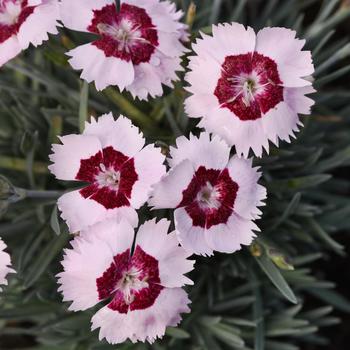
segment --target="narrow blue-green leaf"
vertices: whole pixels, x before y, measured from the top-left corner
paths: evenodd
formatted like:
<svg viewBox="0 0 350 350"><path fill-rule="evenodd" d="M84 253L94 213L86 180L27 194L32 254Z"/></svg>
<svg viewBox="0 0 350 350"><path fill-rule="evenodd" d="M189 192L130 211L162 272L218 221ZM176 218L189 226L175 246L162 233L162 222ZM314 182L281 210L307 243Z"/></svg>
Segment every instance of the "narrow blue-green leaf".
<svg viewBox="0 0 350 350"><path fill-rule="evenodd" d="M295 304L297 303L297 299L295 295L290 287L278 269L270 259L264 254L260 257L256 257L257 262L263 271L264 271L271 281L286 299Z"/></svg>
<svg viewBox="0 0 350 350"><path fill-rule="evenodd" d="M85 127L85 123L88 119L88 108L89 88L89 84L85 81L83 81L80 96L79 116L79 126L80 132L83 132Z"/></svg>
<svg viewBox="0 0 350 350"><path fill-rule="evenodd" d="M54 232L58 235L60 235L61 232L59 222L58 216L57 205L55 205L51 214L50 221L50 225Z"/></svg>

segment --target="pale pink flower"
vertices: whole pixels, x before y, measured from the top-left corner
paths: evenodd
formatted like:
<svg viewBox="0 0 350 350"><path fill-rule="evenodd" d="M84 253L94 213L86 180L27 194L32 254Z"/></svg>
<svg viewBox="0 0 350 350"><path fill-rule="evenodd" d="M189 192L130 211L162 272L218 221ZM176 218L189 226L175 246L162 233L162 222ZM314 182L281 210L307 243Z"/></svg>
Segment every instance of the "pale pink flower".
<svg viewBox="0 0 350 350"><path fill-rule="evenodd" d="M139 209L148 199L152 184L157 183L166 170L163 164L165 158L157 148L152 144L145 146L145 139L137 127L133 126L129 119L122 116L115 120L111 114L100 116L97 121L93 117L91 123L87 123L82 135L68 135L59 138L63 145L54 144L52 148L53 152L50 156L50 160L54 163L48 167L58 179L81 181L89 184L84 188L64 194L58 201L58 206L62 213L62 218L66 220L71 232L75 232L101 221L112 217L118 220L126 217L132 225L137 225L138 219L135 209Z"/></svg>
<svg viewBox="0 0 350 350"><path fill-rule="evenodd" d="M10 256L6 251L5 253L6 245L0 237L0 285L7 285L7 281L6 276L10 273L15 271L10 267L11 265L11 260ZM0 286L0 291L2 290Z"/></svg>
<svg viewBox="0 0 350 350"><path fill-rule="evenodd" d="M48 33L54 34L58 33L56 26L58 25L57 21L59 18L59 6L57 0L0 0L0 66L1 66L19 54L23 50L27 49L30 44L37 46L42 44L42 42L48 40Z"/></svg>
<svg viewBox="0 0 350 350"><path fill-rule="evenodd" d="M261 156L264 149L269 152L269 140L278 146L279 139L289 142L302 125L297 114L309 114L313 101L304 95L314 92L310 81L306 79L314 72L310 51L301 51L306 41L295 38L297 32L284 28L265 28L255 34L252 28L236 23L213 26L213 36L204 35L192 46L197 55L191 57L189 66L191 71L187 74L186 79L191 86L187 88L193 95L186 100L186 113L193 118L202 118L199 126L224 138L229 145L234 145L238 154L247 157L251 147L256 156Z"/></svg>
<svg viewBox="0 0 350 350"><path fill-rule="evenodd" d="M204 255L211 255L215 251L231 253L240 249L242 245L249 245L255 236L254 231L259 231L253 220L259 218L261 212L257 207L264 205L263 201L266 197L266 189L257 183L260 177L258 169L252 167L252 161L234 156L230 159L230 147L217 136L210 139L209 133L202 133L198 138L192 135L189 140L183 136L179 137L176 142L177 148L171 148L169 161L171 169L155 187L149 203L156 209L174 208L175 225L179 241L185 249L192 253Z"/></svg>
<svg viewBox="0 0 350 350"><path fill-rule="evenodd" d="M186 50L180 40L184 38L184 26L179 22L182 12L176 10L175 5L168 1L150 0L121 0L120 12L117 12L114 0L61 0L61 15L63 23L67 28L96 34L98 38L93 42L78 47L68 52L71 57L69 61L73 68L82 71L81 78L89 82L94 81L97 89L102 90L110 85L118 86L121 91L125 89L131 93L134 98L147 99L149 95L153 97L163 95L162 83L173 88L173 81L178 79L176 72L183 70L181 66L181 57Z"/></svg>
<svg viewBox="0 0 350 350"><path fill-rule="evenodd" d="M176 326L181 320L180 314L189 312L188 306L190 302L185 291L181 287L185 284L192 284L191 280L183 275L192 270L194 262L187 259L188 255L184 249L179 246L174 232L167 234L170 222L164 219L157 223L153 220L147 222L140 227L136 236L135 248L131 250L134 238L134 230L127 222L123 221L118 224L113 220L107 220L96 225L83 232L81 236L75 238L72 242L73 249L67 249L62 264L65 270L58 275L60 288L65 301L71 301L70 310L76 311L85 310L97 304L101 301L108 300L108 304L100 309L92 318L92 329L100 328L99 339L105 338L111 344L121 343L128 339L132 341L147 341L152 342L158 337L162 337L167 326Z"/></svg>

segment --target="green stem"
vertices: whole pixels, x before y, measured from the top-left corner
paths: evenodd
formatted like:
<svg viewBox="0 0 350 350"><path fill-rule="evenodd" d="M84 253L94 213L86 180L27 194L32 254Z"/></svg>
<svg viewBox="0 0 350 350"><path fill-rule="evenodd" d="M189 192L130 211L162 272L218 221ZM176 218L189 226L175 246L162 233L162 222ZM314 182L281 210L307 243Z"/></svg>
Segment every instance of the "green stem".
<svg viewBox="0 0 350 350"><path fill-rule="evenodd" d="M146 114L141 111L130 102L121 94L117 92L114 88L108 88L103 92L109 99L119 107L121 111L125 113L127 117L140 126L140 127L150 129L151 120Z"/></svg>
<svg viewBox="0 0 350 350"><path fill-rule="evenodd" d="M27 171L27 167L26 160L24 159L13 157L4 156L0 156L0 168L5 169L19 171ZM34 162L33 167L33 172L39 174L48 174L48 171L47 164L42 162Z"/></svg>
<svg viewBox="0 0 350 350"><path fill-rule="evenodd" d="M45 199L55 199L60 197L64 192L58 191L53 191L47 190L49 191L41 190L33 190L19 189L24 192L23 193L25 197L26 198Z"/></svg>
<svg viewBox="0 0 350 350"><path fill-rule="evenodd" d="M81 134L84 130L85 126L85 122L87 121L88 115L88 109L89 89L89 85L85 80L82 85L80 96L79 116L79 127Z"/></svg>

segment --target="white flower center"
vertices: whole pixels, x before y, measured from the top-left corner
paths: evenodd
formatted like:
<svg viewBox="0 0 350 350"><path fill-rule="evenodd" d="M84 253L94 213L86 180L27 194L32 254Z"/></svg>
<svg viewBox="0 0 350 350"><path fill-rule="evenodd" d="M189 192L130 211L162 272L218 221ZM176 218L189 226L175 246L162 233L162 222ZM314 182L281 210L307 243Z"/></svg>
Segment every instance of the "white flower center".
<svg viewBox="0 0 350 350"><path fill-rule="evenodd" d="M135 42L144 40L141 36L141 32L139 31L139 27L134 27L133 23L126 19L122 19L119 24L112 25L103 23L98 23L97 27L100 33L109 36L118 42L118 51L124 51L129 53L131 48L135 43Z"/></svg>
<svg viewBox="0 0 350 350"><path fill-rule="evenodd" d="M120 181L120 172L116 171L112 168L107 169L104 164L100 163L100 173L96 176L96 180L98 184L102 187L108 187L116 191L118 190Z"/></svg>
<svg viewBox="0 0 350 350"><path fill-rule="evenodd" d="M9 26L14 24L17 23L19 17L22 10L21 4L23 0L7 1L2 1L0 0L0 22L1 24Z"/></svg>
<svg viewBox="0 0 350 350"><path fill-rule="evenodd" d="M208 181L206 185L201 188L197 195L197 201L201 209L218 209L220 206L219 193L216 188L212 186Z"/></svg>
<svg viewBox="0 0 350 350"><path fill-rule="evenodd" d="M254 71L249 74L241 74L240 76L236 76L228 79L232 84L233 89L234 87L235 94L227 103L234 102L237 98L241 98L246 107L250 106L252 102L254 102L256 96L264 91L264 87L272 83L270 82L261 85L259 75Z"/></svg>
<svg viewBox="0 0 350 350"><path fill-rule="evenodd" d="M114 292L118 291L122 292L124 296L124 300L127 305L130 305L134 300L134 291L139 291L149 286L145 279L141 280L140 277L141 271L136 269L137 268L132 267L132 268L124 273L123 277L119 280L115 289Z"/></svg>

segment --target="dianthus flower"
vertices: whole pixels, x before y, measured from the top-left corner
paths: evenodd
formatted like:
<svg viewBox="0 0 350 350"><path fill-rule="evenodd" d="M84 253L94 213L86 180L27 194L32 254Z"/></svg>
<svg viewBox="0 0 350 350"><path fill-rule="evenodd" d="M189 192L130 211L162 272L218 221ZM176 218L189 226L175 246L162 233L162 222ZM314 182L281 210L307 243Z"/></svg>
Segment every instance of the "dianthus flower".
<svg viewBox="0 0 350 350"><path fill-rule="evenodd" d="M157 223L153 220L141 225L138 231L133 250L134 230L125 220L118 223L114 220L108 220L91 227L73 240L72 245L73 249L67 249L62 264L65 270L58 275L60 288L65 301L73 301L69 309L75 311L85 310L103 301L107 301L107 305L101 308L92 318L92 329L100 328L99 339L105 338L109 343L114 344L123 342L129 338L132 342L141 341L153 342L157 337L162 337L167 326L176 326L181 320L180 314L189 312L188 306L190 302L186 293L181 287L185 284L192 284L191 280L183 275L193 269L193 261L187 259L188 255L184 249L179 246L174 232L168 234L170 222L164 219Z"/></svg>
<svg viewBox="0 0 350 350"><path fill-rule="evenodd" d="M243 25L236 23L213 26L213 36L204 35L192 46L197 55L191 57L189 65L191 71L187 75L186 80L190 85L188 89L193 95L186 100L186 110L188 115L193 118L202 118L199 125L207 130L224 138L229 145L235 146L237 154L247 157L251 147L256 156L261 156L264 148L268 153L269 149L269 140L278 146L279 139L289 142L302 124L299 119L298 113L309 114L313 101L304 95L314 91L310 81L306 79L314 72L310 51L302 51L306 40L295 39L296 31L284 28L264 28L256 34L250 26L246 29Z"/></svg>
<svg viewBox="0 0 350 350"><path fill-rule="evenodd" d="M202 255L211 255L215 251L231 253L240 249L242 245L249 245L255 236L254 231L259 231L253 220L259 218L261 212L258 208L266 197L266 189L257 183L260 175L256 168L252 168L252 161L234 156L230 158L230 147L217 136L210 139L209 133L202 133L198 138L192 135L189 140L183 136L179 137L176 142L176 148L171 148L169 161L171 169L154 188L149 204L156 209L174 208L175 225L179 241L184 248L190 252Z"/></svg>
<svg viewBox="0 0 350 350"><path fill-rule="evenodd" d="M66 220L71 232L75 232L101 221L112 217L118 220L125 218L133 225L137 225L138 219L136 211L147 201L152 185L158 181L166 170L163 164L165 158L157 148L152 144L145 146L145 140L137 127L133 126L129 120L121 115L116 121L111 114L100 116L97 121L92 118L91 123L87 123L82 135L69 135L60 137L61 144L54 144L52 148L53 152L50 156L50 160L54 163L48 167L58 179L79 181L89 184L83 188L64 194L58 201L58 207L62 213L62 218Z"/></svg>
<svg viewBox="0 0 350 350"><path fill-rule="evenodd" d="M115 0L98 0L94 1L80 0L61 0L61 17L65 26L70 29L92 33L98 37L95 41L78 47L66 53L72 58L68 61L74 69L82 70L81 78L89 82L94 81L97 89L101 90L110 85L118 86L120 90L126 89L135 97L146 100L149 96L161 96L163 92L162 84L173 87L172 81L177 80L176 71L182 70L180 62L185 49L181 42L184 37L184 25L178 21L183 12L177 12L174 4L168 1L150 0L121 0L120 9L116 10Z"/></svg>
<svg viewBox="0 0 350 350"><path fill-rule="evenodd" d="M48 33L54 34L58 33L56 26L58 25L57 21L59 18L59 8L57 0L0 0L0 66L4 64L19 54L23 50L27 49L30 44L37 46L42 44L42 42L48 40Z"/></svg>

